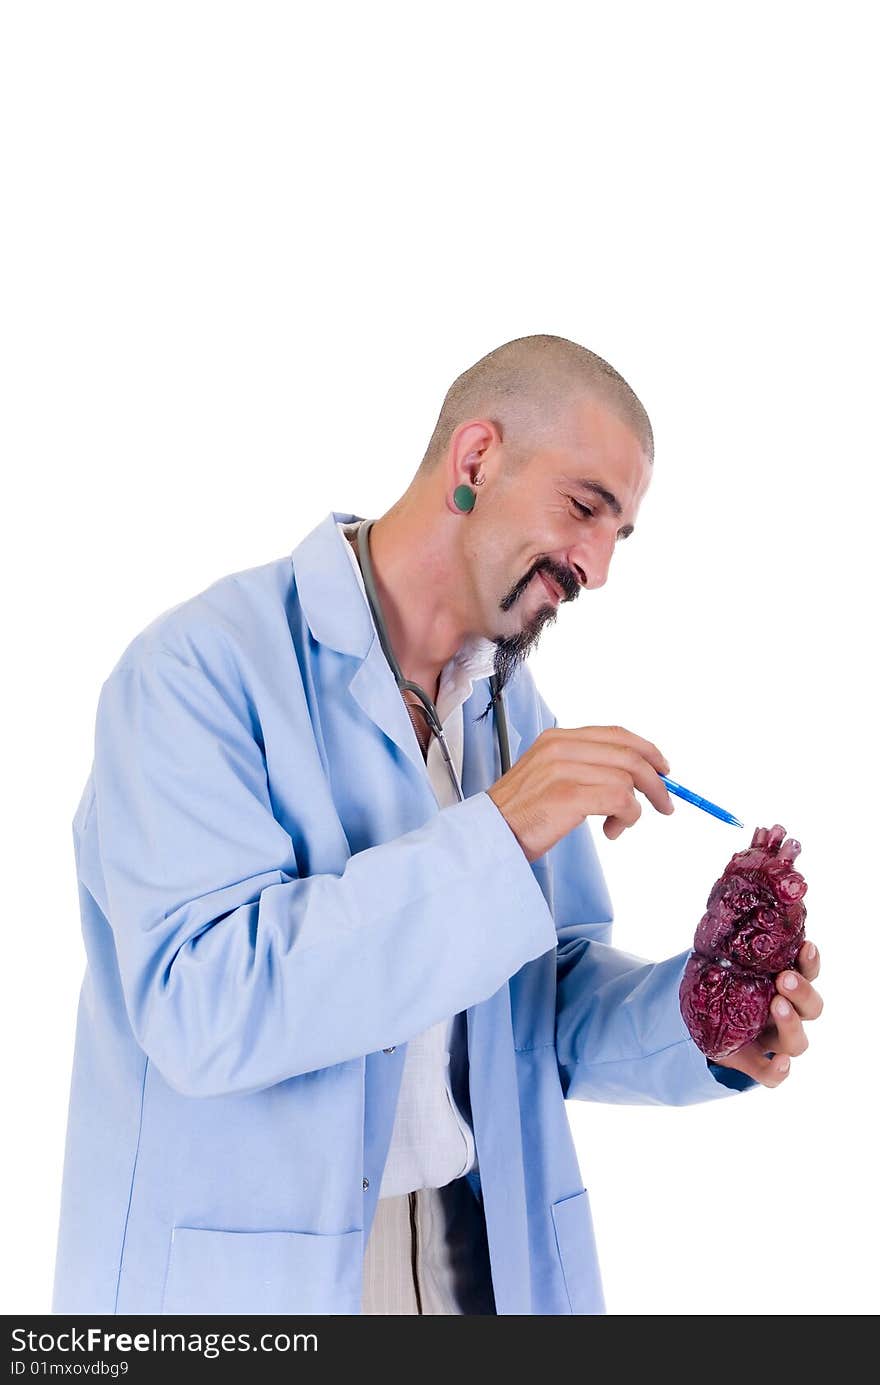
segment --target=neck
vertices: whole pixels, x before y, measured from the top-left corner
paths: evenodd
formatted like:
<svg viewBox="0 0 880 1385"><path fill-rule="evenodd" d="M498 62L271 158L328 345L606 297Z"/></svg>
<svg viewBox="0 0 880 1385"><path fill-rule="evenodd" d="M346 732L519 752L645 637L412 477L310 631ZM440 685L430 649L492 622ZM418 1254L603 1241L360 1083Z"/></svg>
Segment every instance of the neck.
<svg viewBox="0 0 880 1385"><path fill-rule="evenodd" d="M435 701L443 668L469 634L466 613L457 609L449 597L457 591L454 581L455 555L448 550L450 535L445 523L426 525L415 504L407 504L405 495L393 508L373 523L368 537L374 579L389 640L404 676L423 687ZM358 555L357 533L348 538Z"/></svg>

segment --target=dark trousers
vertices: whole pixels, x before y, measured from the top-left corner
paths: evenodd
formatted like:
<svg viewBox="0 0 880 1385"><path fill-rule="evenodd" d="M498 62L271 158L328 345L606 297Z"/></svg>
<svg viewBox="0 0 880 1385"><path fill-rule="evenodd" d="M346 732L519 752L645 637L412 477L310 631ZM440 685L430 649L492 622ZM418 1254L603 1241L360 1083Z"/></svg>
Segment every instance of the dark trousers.
<svg viewBox="0 0 880 1385"><path fill-rule="evenodd" d="M454 1314L495 1315L486 1228L481 1201L465 1176L439 1188L431 1188L379 1199L365 1253L362 1313L366 1315Z"/></svg>

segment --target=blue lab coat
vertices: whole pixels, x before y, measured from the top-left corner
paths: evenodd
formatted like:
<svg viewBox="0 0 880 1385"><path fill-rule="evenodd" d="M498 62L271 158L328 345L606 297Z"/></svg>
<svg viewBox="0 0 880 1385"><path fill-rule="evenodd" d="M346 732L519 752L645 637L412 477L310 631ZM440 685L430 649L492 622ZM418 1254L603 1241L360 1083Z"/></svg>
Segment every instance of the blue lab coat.
<svg viewBox="0 0 880 1385"><path fill-rule="evenodd" d="M375 632L337 523L361 517L333 510L285 557L228 576L162 614L131 641L100 688L92 767L72 824L86 962L78 1008L52 1312L83 1314L359 1313L364 1249L374 1214L408 1039L462 1009L467 1011L468 1090L479 1168L468 1176L483 1203L498 1314L600 1314L606 1312L588 1204L564 1101L683 1104L730 1096L756 1083L706 1062L683 1025L676 993L689 949L663 962L647 961L611 946L612 909L587 822L531 865L486 790L502 773L492 715L476 723L489 698L488 679L478 679L464 709L463 802L439 809L408 713ZM554 719L523 663L505 690L513 762Z"/></svg>

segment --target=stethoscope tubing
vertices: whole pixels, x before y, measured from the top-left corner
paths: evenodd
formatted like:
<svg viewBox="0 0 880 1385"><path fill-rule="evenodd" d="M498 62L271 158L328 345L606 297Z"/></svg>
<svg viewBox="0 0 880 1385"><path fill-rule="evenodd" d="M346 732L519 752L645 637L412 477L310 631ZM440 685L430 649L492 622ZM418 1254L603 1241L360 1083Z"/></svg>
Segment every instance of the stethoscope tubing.
<svg viewBox="0 0 880 1385"><path fill-rule="evenodd" d="M417 696L427 717L429 726L439 744L459 801L464 801L464 793L452 759L445 733L434 703L420 686L403 676L389 640L375 583L369 549L369 532L374 520L364 520L358 527L357 540L362 576L381 645L400 690L408 690ZM504 702L493 675L490 679L494 708L494 715L501 762L501 774L506 773L510 766L509 740Z"/></svg>

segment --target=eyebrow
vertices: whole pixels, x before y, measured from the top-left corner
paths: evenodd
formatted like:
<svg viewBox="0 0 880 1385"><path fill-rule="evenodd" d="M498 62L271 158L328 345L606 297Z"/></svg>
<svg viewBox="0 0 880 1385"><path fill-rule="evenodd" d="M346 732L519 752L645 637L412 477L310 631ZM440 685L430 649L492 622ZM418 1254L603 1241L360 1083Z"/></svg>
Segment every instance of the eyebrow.
<svg viewBox="0 0 880 1385"><path fill-rule="evenodd" d="M571 484L592 495L598 496L616 516L620 516L622 512L622 507L617 497L599 482L589 479L574 479ZM634 525L627 525L618 531L618 538L627 539L634 531Z"/></svg>

